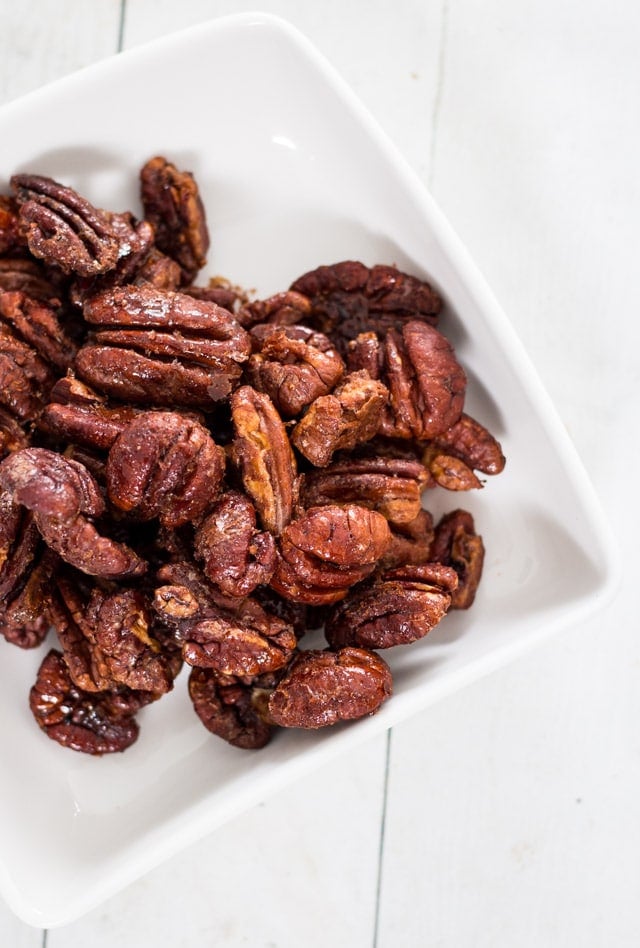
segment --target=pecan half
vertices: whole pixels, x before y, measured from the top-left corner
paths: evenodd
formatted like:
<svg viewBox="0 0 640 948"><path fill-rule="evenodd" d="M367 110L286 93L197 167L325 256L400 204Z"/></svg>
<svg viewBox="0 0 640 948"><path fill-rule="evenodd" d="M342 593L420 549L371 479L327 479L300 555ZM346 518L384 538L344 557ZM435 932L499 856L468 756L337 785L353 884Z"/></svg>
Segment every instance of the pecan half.
<svg viewBox="0 0 640 948"><path fill-rule="evenodd" d="M189 677L189 693L196 713L207 730L223 739L233 746L245 749L260 749L270 741L273 731L273 726L266 722L261 715L255 699L257 689L251 684L246 684L230 676L221 675L213 669L193 667Z"/></svg>
<svg viewBox="0 0 640 948"><path fill-rule="evenodd" d="M231 450L231 456L240 473L245 490L255 506L262 526L278 536L291 518L298 491L298 480L296 463L283 422L271 400L266 394L257 392L249 386L242 386L234 392L231 398L231 406L235 435Z"/></svg>
<svg viewBox="0 0 640 948"><path fill-rule="evenodd" d="M374 653L362 648L344 648L336 652L311 650L298 653L268 699L269 718L278 726L314 729L374 714L392 693L392 677L388 665Z"/></svg>
<svg viewBox="0 0 640 948"><path fill-rule="evenodd" d="M152 404L157 407L183 405L207 408L228 395L241 376L242 366L250 354L249 336L228 311L214 304L196 299L186 294L160 290L149 285L137 286L128 285L104 292L90 299L84 307L85 320L97 327L92 343L81 347L74 364L80 376L100 391L113 397L141 404Z"/></svg>
<svg viewBox="0 0 640 948"><path fill-rule="evenodd" d="M438 563L428 563L420 566L406 566L383 573L370 584L355 591L333 609L325 624L325 635L331 647L357 646L378 649L411 643L423 637L437 625L446 613L451 603L451 595L457 585L456 571Z"/></svg>
<svg viewBox="0 0 640 948"><path fill-rule="evenodd" d="M362 452L354 455L342 455L321 471L306 472L302 477L300 501L306 506L341 503L354 503L377 511L394 524L402 524L412 522L421 510L421 495L430 482L429 473L411 452L403 451L404 456L393 456L386 452L377 454L378 447L371 449L377 453Z"/></svg>
<svg viewBox="0 0 640 948"><path fill-rule="evenodd" d="M490 475L499 474L504 468L506 462L500 444L486 428L464 412L458 421L428 444L424 451L423 462L429 469L436 483L449 490L464 490L483 487L482 483L474 473L474 469Z"/></svg>
<svg viewBox="0 0 640 948"><path fill-rule="evenodd" d="M387 522L380 514L354 504L341 506L331 505L312 508L285 528L280 541L278 562L270 584L275 591L286 598L312 605L321 605L337 601L346 595L350 586L366 578L375 568L390 544L390 534Z"/></svg>
<svg viewBox="0 0 640 948"><path fill-rule="evenodd" d="M120 258L128 253L128 247L122 241L112 223L110 214L97 208L74 190L46 176L26 174L16 174L10 180L20 206L19 217L21 232L25 235L31 254L57 266L64 272L89 277L104 273L114 268Z"/></svg>
<svg viewBox="0 0 640 948"><path fill-rule="evenodd" d="M137 576L145 571L146 565L135 552L125 545L100 534L92 522L104 512L104 503L96 481L84 466L45 448L26 448L10 455L0 463L0 505L6 509L8 522L17 524L21 506L33 511L35 523L46 544L68 562L87 574L105 577Z"/></svg>
<svg viewBox="0 0 640 948"><path fill-rule="evenodd" d="M123 713L110 693L86 694L72 682L64 659L58 651L52 649L45 657L39 669L36 682L30 691L29 700L30 708L38 724L48 737L70 749L94 755L123 751L136 741L140 730L132 715Z"/></svg>
<svg viewBox="0 0 640 948"><path fill-rule="evenodd" d="M390 391L389 404L380 427L380 433L389 437L422 440L433 439L444 432L458 421L462 413L466 388L466 375L456 358L452 346L443 335L427 323L410 320L403 325L401 331L389 330L383 341L378 341L368 332L351 343L347 362L350 369L366 368L372 376L380 378Z"/></svg>
<svg viewBox="0 0 640 948"><path fill-rule="evenodd" d="M334 338L341 351L345 352L348 342L362 332L373 330L382 334L391 329L400 331L407 320L423 320L434 325L442 305L440 297L429 284L403 272L392 266L379 265L369 268L357 261L343 261L336 264L320 267L301 276L291 285L291 289L310 298L312 310L311 324Z"/></svg>
<svg viewBox="0 0 640 948"><path fill-rule="evenodd" d="M458 588L453 592L451 608L468 609L473 603L482 574L484 562L484 544L481 536L476 533L472 515L466 511L456 509L442 517L436 526L434 539L430 551L430 559L452 567L458 575Z"/></svg>
<svg viewBox="0 0 640 948"><path fill-rule="evenodd" d="M205 264L210 242L204 207L200 197L198 186L191 172L181 171L163 156L156 156L145 163L140 173L141 196L145 217L151 224L155 232L155 241L158 248L179 263L182 271L182 282L189 283Z"/></svg>
<svg viewBox="0 0 640 948"><path fill-rule="evenodd" d="M242 326L249 327L259 323L265 323L281 325L291 325L303 322L311 314L311 304L307 297L302 294L291 291L284 291L263 300L246 301L238 311L237 317Z"/></svg>
<svg viewBox="0 0 640 948"><path fill-rule="evenodd" d="M214 502L219 492L225 465L225 452L214 442L206 428L194 420L175 412L140 412L116 438L109 452L106 469L108 497L114 506L142 520L158 518L165 527L176 528L201 517Z"/></svg>
<svg viewBox="0 0 640 948"><path fill-rule="evenodd" d="M9 326L24 342L30 346L48 363L53 366L60 372L65 372L71 365L75 352L75 346L62 327L55 308L47 303L34 299L19 291L9 292L0 292L0 321Z"/></svg>

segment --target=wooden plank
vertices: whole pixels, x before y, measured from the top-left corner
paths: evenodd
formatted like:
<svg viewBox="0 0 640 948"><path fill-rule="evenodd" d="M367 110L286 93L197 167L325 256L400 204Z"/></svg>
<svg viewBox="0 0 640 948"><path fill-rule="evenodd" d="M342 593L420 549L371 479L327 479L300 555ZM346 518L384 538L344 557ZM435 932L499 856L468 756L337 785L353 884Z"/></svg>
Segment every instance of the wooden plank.
<svg viewBox="0 0 640 948"><path fill-rule="evenodd" d="M114 945L222 945L233 948L249 945L284 948L324 948L328 945L347 945L351 948L370 948L374 921L380 817L382 808L385 739L383 735L356 750L349 758L336 760L235 820L157 869L79 921L48 933L47 948L110 948Z"/></svg>
<svg viewBox="0 0 640 948"><path fill-rule="evenodd" d="M120 20L120 3L115 0L91 0L90 4L81 0L57 0L53 3L39 0L20 0L20 3L3 3L0 7L0 104L6 102L117 51Z"/></svg>

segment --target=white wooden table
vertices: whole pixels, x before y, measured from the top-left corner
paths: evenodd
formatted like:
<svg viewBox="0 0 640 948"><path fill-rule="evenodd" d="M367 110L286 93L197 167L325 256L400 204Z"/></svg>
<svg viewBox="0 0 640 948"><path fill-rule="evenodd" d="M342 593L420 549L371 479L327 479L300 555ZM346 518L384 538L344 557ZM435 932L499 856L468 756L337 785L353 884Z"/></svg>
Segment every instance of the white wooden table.
<svg viewBox="0 0 640 948"><path fill-rule="evenodd" d="M426 182L477 261L533 358L614 524L625 562L625 582L609 611L555 638L527 657L408 721L230 823L73 924L46 932L27 927L0 903L1 948L208 946L267 948L634 948L640 944L640 623L633 592L638 582L637 413L640 408L640 174L640 6L632 0L303 0L218 0L0 0L0 102L5 102L72 70L175 29L222 14L259 8L284 16L305 32L343 74Z"/></svg>

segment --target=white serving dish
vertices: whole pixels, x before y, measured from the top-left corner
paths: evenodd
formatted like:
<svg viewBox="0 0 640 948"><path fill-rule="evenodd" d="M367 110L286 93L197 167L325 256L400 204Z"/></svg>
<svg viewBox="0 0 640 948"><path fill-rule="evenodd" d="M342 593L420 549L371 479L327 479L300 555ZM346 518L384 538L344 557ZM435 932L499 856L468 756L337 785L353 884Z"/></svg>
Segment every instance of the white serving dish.
<svg viewBox="0 0 640 948"><path fill-rule="evenodd" d="M433 280L447 301L441 328L452 340L470 378L467 408L499 436L509 460L506 471L473 496L433 492L426 498L435 514L461 505L472 511L488 548L484 580L472 611L452 614L424 642L385 654L394 672L397 692L376 717L321 733L286 733L255 754L231 748L204 730L190 708L183 673L173 694L141 713L141 739L124 754L95 759L64 750L40 732L28 712L27 694L44 651L24 652L1 642L0 892L17 914L35 926L54 926L71 921L166 858L312 768L510 660L565 625L579 621L604 604L617 585L616 555L602 512L565 431L513 331L463 247L425 189L349 89L304 37L281 20L258 13L222 18L109 59L6 106L0 112L0 189L15 170L46 173L72 185L100 206L115 210L138 208L137 173L145 159L160 152L195 174L201 188L213 237L209 271L266 294L281 290L306 269L347 258L390 263Z"/></svg>

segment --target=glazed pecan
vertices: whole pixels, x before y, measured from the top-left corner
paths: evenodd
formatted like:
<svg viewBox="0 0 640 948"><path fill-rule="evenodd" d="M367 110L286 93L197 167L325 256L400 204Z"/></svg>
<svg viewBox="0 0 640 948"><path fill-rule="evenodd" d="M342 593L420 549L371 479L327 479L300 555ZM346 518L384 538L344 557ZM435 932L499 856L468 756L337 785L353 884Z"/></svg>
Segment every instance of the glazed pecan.
<svg viewBox="0 0 640 948"><path fill-rule="evenodd" d="M237 313L238 320L244 327L250 327L260 323L276 324L281 326L297 324L304 322L311 312L311 304L306 296L292 291L285 291L274 295L264 300L245 301Z"/></svg>
<svg viewBox="0 0 640 948"><path fill-rule="evenodd" d="M197 183L190 172L181 171L163 156L156 156L145 163L140 172L141 198L146 220L150 222L155 232L155 241L158 248L179 263L182 271L182 283L189 283L205 264L210 242L204 207L201 200Z"/></svg>
<svg viewBox="0 0 640 948"><path fill-rule="evenodd" d="M221 276L213 276L205 286L189 285L182 288L182 292L195 298L214 303L232 312L239 323L246 328L249 324L241 317L242 307L247 301L247 294L241 287L233 284L227 279Z"/></svg>
<svg viewBox="0 0 640 948"><path fill-rule="evenodd" d="M377 445L370 452L364 451L354 454L342 454L323 470L307 472L302 477L300 498L305 507L327 504L352 503L377 511L394 524L408 523L415 519L421 508L421 495L430 482L429 472L413 453L406 450L402 451L403 456L390 455L387 449Z"/></svg>
<svg viewBox="0 0 640 948"><path fill-rule="evenodd" d="M340 380L344 372L344 362L328 338L322 334L300 325L283 326L262 324L253 328L251 335L255 351L248 361L246 372L248 380L256 390L267 393L282 416L287 418L296 416L319 396L327 394Z"/></svg>
<svg viewBox="0 0 640 948"><path fill-rule="evenodd" d="M0 408L0 460L8 454L12 452L29 446L29 436L10 414Z"/></svg>
<svg viewBox="0 0 640 948"><path fill-rule="evenodd" d="M269 584L275 591L286 598L312 605L324 605L344 598L350 586L365 579L374 569L390 544L390 534L386 519L376 512L354 504L341 506L331 505L311 508L285 528L280 539L278 563Z"/></svg>
<svg viewBox="0 0 640 948"><path fill-rule="evenodd" d="M250 354L250 337L226 309L184 294L156 289L150 285L136 286L129 285L110 290L91 298L84 306L84 319L98 328L91 343L79 350L75 363L79 375L91 385L110 396L139 404L152 404L157 407L182 405L211 408L215 402L227 396L240 378L243 364Z"/></svg>
<svg viewBox="0 0 640 948"><path fill-rule="evenodd" d="M64 746L74 750L95 755L123 751L138 738L139 728L132 715L123 713L110 693L90 694L84 692L72 682L65 661L59 652L52 649L45 657L39 669L36 682L30 691L29 702L31 710L38 724L49 737Z"/></svg>
<svg viewBox="0 0 640 948"><path fill-rule="evenodd" d="M423 637L437 625L446 613L451 603L451 596L457 585L457 574L454 570L439 563L427 563L420 566L405 566L382 573L370 584L366 584L353 592L333 609L325 624L325 635L332 649L353 646L380 649L413 642Z"/></svg>
<svg viewBox="0 0 640 948"><path fill-rule="evenodd" d="M421 508L416 517L408 522L390 522L391 536L390 546L382 558L379 565L381 570L387 570L407 565L416 566L429 562L431 545L434 537L433 516L426 510Z"/></svg>
<svg viewBox="0 0 640 948"><path fill-rule="evenodd" d="M0 195L0 255L6 254L18 246L21 242L18 217L19 209L17 202L8 195Z"/></svg>
<svg viewBox="0 0 640 948"><path fill-rule="evenodd" d="M55 308L44 302L34 299L19 291L9 292L0 292L0 322L5 324L48 363L60 372L66 372L72 362L75 352L75 347L71 339L67 337L59 319Z"/></svg>
<svg viewBox="0 0 640 948"><path fill-rule="evenodd" d="M84 466L45 448L25 448L11 454L0 463L0 505L6 512L7 533L12 544L19 523L20 507L33 511L34 522L47 545L60 555L62 559L88 574L107 577L137 576L144 572L146 565L135 552L125 545L100 534L92 521L104 513L104 503L96 481Z"/></svg>
<svg viewBox="0 0 640 948"><path fill-rule="evenodd" d="M158 518L165 527L176 528L201 517L214 502L219 492L225 465L225 452L214 442L206 428L197 421L175 412L140 412L116 438L110 449L106 469L108 497L114 506L142 520Z"/></svg>
<svg viewBox="0 0 640 948"><path fill-rule="evenodd" d="M129 253L129 247L112 223L113 215L95 207L74 190L46 176L26 174L16 174L10 180L20 206L19 213L20 228L26 239L32 255L58 267L64 272L90 277L105 273L113 269L121 258Z"/></svg>
<svg viewBox="0 0 640 948"><path fill-rule="evenodd" d="M8 413L18 421L22 423L35 420L41 412L46 394L54 383L54 377L51 367L37 354L31 346L24 342L7 326L0 321L0 407L4 407Z"/></svg>
<svg viewBox="0 0 640 948"><path fill-rule="evenodd" d="M121 214L107 214L112 232L118 241L121 249L117 264L107 272L92 276L82 275L76 276L69 290L70 301L77 307L82 307L85 301L91 297L110 288L133 282L146 281L148 275L157 277L151 258L154 248L154 230L147 221L138 221L129 212ZM162 275L167 276L166 266Z"/></svg>
<svg viewBox="0 0 640 948"><path fill-rule="evenodd" d="M490 475L498 474L503 470L506 462L500 444L486 428L474 419L463 413L458 421L428 444L423 455L423 462L429 469L436 483L449 490L464 490L483 487L482 483L474 473L474 469Z"/></svg>
<svg viewBox="0 0 640 948"><path fill-rule="evenodd" d="M268 612L257 601L250 598L239 600L216 598L213 590L209 589L195 571L181 564L170 564L158 570L158 582L164 583L155 589L154 608L161 620L174 629L176 640L182 644L183 656L187 664L216 669L220 674L249 677L283 668L298 642L292 627L276 615Z"/></svg>
<svg viewBox="0 0 640 948"><path fill-rule="evenodd" d="M350 370L366 368L373 377L380 377L390 391L389 403L380 428L380 433L389 437L423 440L430 440L439 436L458 421L462 413L466 388L466 374L456 359L452 346L443 335L427 323L410 320L403 325L401 332L390 330L382 341L376 340L371 333L365 333L350 345L348 363Z"/></svg>
<svg viewBox="0 0 640 948"><path fill-rule="evenodd" d="M310 322L315 328L332 336L341 351L345 352L348 341L355 338L362 332L372 331L384 335L389 328L400 331L407 320L421 320L435 325L442 303L440 297L429 284L403 272L392 266L379 265L369 268L356 261L344 261L333 265L320 267L301 276L292 284L291 289L310 298L312 311Z"/></svg>
<svg viewBox="0 0 640 948"><path fill-rule="evenodd" d="M390 669L384 660L368 649L347 647L336 651L308 650L297 654L269 697L268 702L269 718L281 727L318 728L374 714L392 692L392 681Z"/></svg>
<svg viewBox="0 0 640 948"><path fill-rule="evenodd" d="M6 640L23 648L34 648L44 640L50 625L50 604L53 584L59 561L57 557L41 543L31 514L27 513L21 516L18 528L4 520L0 531L0 630Z"/></svg>
<svg viewBox="0 0 640 948"><path fill-rule="evenodd" d="M371 439L377 432L387 400L388 394L384 384L372 379L366 371L358 371L349 374L331 394L316 398L292 432L291 439L293 445L316 467L326 467L337 450L351 450L358 445Z"/></svg>
<svg viewBox="0 0 640 948"><path fill-rule="evenodd" d="M270 533L257 531L255 510L250 500L238 491L229 491L222 496L196 530L194 538L194 551L196 558L202 562L203 571L210 581L218 586L225 595L239 597L247 596L259 585L268 583L275 567L276 554L275 541Z"/></svg>
<svg viewBox="0 0 640 948"><path fill-rule="evenodd" d="M220 675L215 669L193 667L189 677L189 693L196 713L206 728L212 733L222 738L233 746L245 749L258 749L264 747L271 738L274 727L266 722L260 713L257 697L261 695L261 690L253 684L245 684L239 680L230 676Z"/></svg>
<svg viewBox="0 0 640 948"><path fill-rule="evenodd" d="M129 588L104 589L95 584L89 585L65 574L58 576L57 587L58 593L52 597L50 615L63 649L64 658L74 684L88 692L112 689L120 685L158 697L170 690L181 664L175 647L164 650L153 629L151 609L142 591Z"/></svg>
<svg viewBox="0 0 640 948"><path fill-rule="evenodd" d="M45 407L38 421L38 428L64 442L107 451L113 444L120 433L137 417L141 410L126 406L112 407L108 406L105 398L77 379L69 375L56 382L50 393L50 402Z"/></svg>
<svg viewBox="0 0 640 948"><path fill-rule="evenodd" d="M278 536L290 520L297 497L299 485L295 460L284 425L272 401L266 394L257 392L249 386L242 386L231 395L231 407L235 436L231 449L231 456L239 471L245 491L253 502L263 527Z"/></svg>
<svg viewBox="0 0 640 948"><path fill-rule="evenodd" d="M436 526L434 539L430 551L430 559L452 567L458 575L458 585L452 596L451 608L468 609L473 603L482 574L484 562L484 545L481 536L476 533L472 515L466 511L454 510L442 517Z"/></svg>
<svg viewBox="0 0 640 948"><path fill-rule="evenodd" d="M47 302L59 298L62 294L60 276L51 272L40 261L27 257L8 257L0 259L0 289L4 291L17 291L25 293L30 298Z"/></svg>

